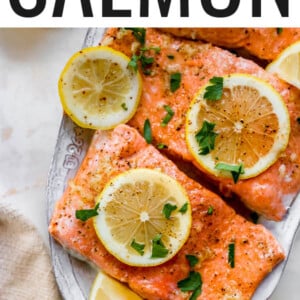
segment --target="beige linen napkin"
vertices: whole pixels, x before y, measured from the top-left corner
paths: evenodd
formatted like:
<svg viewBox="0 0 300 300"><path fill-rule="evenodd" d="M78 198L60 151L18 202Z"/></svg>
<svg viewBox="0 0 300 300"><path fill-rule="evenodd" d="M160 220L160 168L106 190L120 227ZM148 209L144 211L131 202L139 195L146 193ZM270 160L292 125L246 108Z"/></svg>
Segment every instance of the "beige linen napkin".
<svg viewBox="0 0 300 300"><path fill-rule="evenodd" d="M48 251L35 227L19 213L6 205L0 203L0 300L14 300L18 299L27 300L54 300L61 299L56 284L52 270L51 263Z"/></svg>

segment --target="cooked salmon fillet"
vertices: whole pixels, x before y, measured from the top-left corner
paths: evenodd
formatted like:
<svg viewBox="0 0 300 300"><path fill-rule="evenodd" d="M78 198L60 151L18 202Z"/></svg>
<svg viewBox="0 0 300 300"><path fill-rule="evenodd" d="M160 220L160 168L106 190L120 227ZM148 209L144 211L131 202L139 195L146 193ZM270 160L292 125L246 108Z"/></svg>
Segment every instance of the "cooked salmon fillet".
<svg viewBox="0 0 300 300"><path fill-rule="evenodd" d="M57 202L49 228L51 235L66 248L76 252L112 276L129 285L133 290L146 299L161 300L167 299L172 300L187 299L188 294L179 290L176 283L188 276L190 269L185 254L196 255L200 260L194 270L200 273L203 281L202 292L198 299L212 300L225 299L249 299L261 281L284 257L283 251L273 236L263 226L253 224L236 214L234 210L225 204L219 196L204 188L198 183L189 178L177 168L175 164L166 158L151 145L147 144L142 136L134 129L126 125L120 125L112 131L96 131L86 156L79 169L74 180L70 181L61 199ZM75 211L81 209L95 208L95 197L112 177L126 170L139 167L146 168L157 168L177 180L185 189L191 202L193 219L190 235L186 243L176 256L162 265L154 267L133 267L123 264L107 252L96 235L91 218L85 223L75 218ZM228 243L235 243L235 267L231 268L228 262ZM213 206L214 210L212 215L207 214L208 206Z"/></svg>
<svg viewBox="0 0 300 300"><path fill-rule="evenodd" d="M139 108L129 124L143 132L144 121L150 119L154 143L167 145L166 153L193 163L201 169L188 151L185 138L185 118L190 103L196 92L214 76L222 76L233 73L245 73L254 75L270 83L282 96L289 110L291 123L291 133L289 143L286 150L273 165L260 175L247 180L241 180L235 185L231 179L218 178L207 174L224 195L235 194L239 196L247 207L270 219L281 220L286 212L286 203L294 197L300 188L300 126L296 119L300 116L300 92L295 88L281 81L274 75L268 73L252 61L236 56L229 52L209 44L181 39L154 29L148 28L146 34L146 46L160 47L160 53L156 54L152 52L148 54L156 59L151 68L152 75L143 75L143 91ZM136 50L138 44L131 31L125 31L121 29L109 29L106 34L103 43L123 52L131 57ZM179 89L174 92L170 91L170 75L177 72L181 73L181 83ZM168 105L174 110L175 114L167 126L161 126L162 120L166 114L163 105Z"/></svg>
<svg viewBox="0 0 300 300"><path fill-rule="evenodd" d="M231 49L236 49L238 48L246 50L250 54L261 59L270 61L275 59L284 49L296 41L300 40L300 28L162 28L163 31L174 34L175 36L187 38L195 40L201 40L209 42L215 45Z"/></svg>

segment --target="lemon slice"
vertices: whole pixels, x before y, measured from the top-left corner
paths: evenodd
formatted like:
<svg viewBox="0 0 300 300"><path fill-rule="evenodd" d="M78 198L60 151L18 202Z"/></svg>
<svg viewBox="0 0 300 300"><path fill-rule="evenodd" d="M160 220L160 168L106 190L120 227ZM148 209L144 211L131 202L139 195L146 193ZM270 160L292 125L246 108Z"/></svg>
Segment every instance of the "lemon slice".
<svg viewBox="0 0 300 300"><path fill-rule="evenodd" d="M275 60L267 66L266 70L272 73L276 73L280 78L297 87L300 88L300 41L295 43L283 50Z"/></svg>
<svg viewBox="0 0 300 300"><path fill-rule="evenodd" d="M96 129L111 129L121 123L125 123L134 115L140 99L142 82L140 74L128 66L130 59L122 53L105 46L85 48L73 55L67 63L60 76L58 85L59 93L62 105L65 111L75 123L82 127Z"/></svg>
<svg viewBox="0 0 300 300"><path fill-rule="evenodd" d="M110 277L101 271L97 275L95 279L91 288L89 296L89 300L142 300L142 298L137 295L126 286L122 284L116 280Z"/></svg>
<svg viewBox="0 0 300 300"><path fill-rule="evenodd" d="M108 251L118 259L124 263L134 266L152 266L160 264L172 258L180 249L188 238L191 225L191 210L188 197L184 189L177 181L160 171L140 168L141 169L135 169L122 173L111 180L106 186L100 195L96 199L99 204L98 215L94 219L94 226L98 236Z"/></svg>
<svg viewBox="0 0 300 300"><path fill-rule="evenodd" d="M234 74L223 77L223 87L220 100L206 100L204 96L210 83L203 87L192 101L187 115L186 136L188 147L196 161L203 169L214 175L224 177L232 177L236 181L233 175L239 171L240 179L254 177L261 173L274 163L288 144L290 129L289 113L280 95L267 83L255 77L244 74ZM215 140L209 146L209 139ZM226 168L217 168L220 166L226 166Z"/></svg>

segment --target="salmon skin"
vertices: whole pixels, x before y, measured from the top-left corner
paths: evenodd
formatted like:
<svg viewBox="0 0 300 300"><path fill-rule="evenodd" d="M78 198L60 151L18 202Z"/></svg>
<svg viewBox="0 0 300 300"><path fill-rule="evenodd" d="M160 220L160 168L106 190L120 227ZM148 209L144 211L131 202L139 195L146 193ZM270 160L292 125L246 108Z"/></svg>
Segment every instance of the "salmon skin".
<svg viewBox="0 0 300 300"><path fill-rule="evenodd" d="M187 277L191 269L186 258L187 253L199 257L199 262L193 269L201 274L203 283L201 295L197 299L209 300L228 299L250 299L255 290L261 281L284 257L283 251L271 233L262 226L251 223L235 213L220 197L189 178L177 168L175 164L166 158L151 145L147 144L142 136L134 129L126 125L120 125L112 131L96 131L86 156L79 169L74 179L70 181L62 197L56 204L49 228L51 235L67 249L74 251L100 268L110 275L125 283L143 298L151 300L177 300L188 299L189 293L180 291L177 286L177 282ZM132 267L122 263L108 253L97 237L91 219L83 222L75 218L75 210L94 208L95 204L95 196L101 192L105 184L114 176L131 168L141 168L157 168L177 180L185 189L191 202L193 219L190 235L186 243L176 256L164 264L154 267ZM235 244L235 268L231 267L228 262L228 246L231 242ZM213 206L213 214L207 214L209 206Z"/></svg>
<svg viewBox="0 0 300 300"><path fill-rule="evenodd" d="M176 36L196 40L202 40L220 46L231 49L235 49L239 48L245 50L252 55L263 60L272 61L287 47L300 40L300 28L162 28L163 31L171 33Z"/></svg>
<svg viewBox="0 0 300 300"><path fill-rule="evenodd" d="M155 29L147 28L146 33L146 47L160 47L160 53L151 52L146 55L152 55L155 60L151 67L151 75L143 75L143 91L139 108L129 124L137 129L142 133L145 120L149 119L151 126L154 144L164 144L166 153L174 157L180 158L193 163L200 169L195 160L188 151L185 139L185 118L190 103L197 91L214 76L222 76L233 73L244 73L256 76L270 83L282 96L287 106L290 115L291 125L291 133L289 143L286 150L273 165L260 175L246 180L241 180L236 184L230 179L219 178L203 173L203 176L208 176L224 195L236 194L242 200L246 206L269 219L280 221L286 213L286 204L295 197L300 188L300 126L296 119L300 116L300 92L295 88L283 82L274 75L268 73L254 62L234 55L227 51L211 45L175 37ZM123 52L130 57L135 53L138 44L131 31L113 28L107 31L102 43ZM181 85L174 93L170 89L170 76L175 73L181 73ZM167 115L163 105L169 105L175 114L167 126L161 126L162 119Z"/></svg>

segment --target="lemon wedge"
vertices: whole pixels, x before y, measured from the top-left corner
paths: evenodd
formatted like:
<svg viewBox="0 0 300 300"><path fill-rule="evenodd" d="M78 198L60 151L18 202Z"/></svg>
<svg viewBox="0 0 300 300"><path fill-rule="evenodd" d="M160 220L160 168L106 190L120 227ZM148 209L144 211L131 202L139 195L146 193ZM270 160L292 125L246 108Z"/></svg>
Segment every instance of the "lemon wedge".
<svg viewBox="0 0 300 300"><path fill-rule="evenodd" d="M89 296L89 300L141 300L143 299L136 294L126 286L114 279L104 273L101 270L97 275L95 279L91 288Z"/></svg>
<svg viewBox="0 0 300 300"><path fill-rule="evenodd" d="M142 88L142 81L139 72L134 70L128 66L130 59L122 53L105 46L87 48L78 52L71 57L64 68L60 76L58 86L59 93L62 105L65 111L75 123L82 127L96 129L100 129L104 130L113 128L121 123L126 123L134 114L138 105Z"/></svg>
<svg viewBox="0 0 300 300"><path fill-rule="evenodd" d="M180 249L188 238L191 225L191 209L188 197L182 186L174 179L160 171L141 168L127 171L113 178L106 186L100 195L96 199L99 204L98 215L94 219L94 226L98 236L107 250L119 260L126 264L134 266L152 266L160 264L172 258Z"/></svg>
<svg viewBox="0 0 300 300"><path fill-rule="evenodd" d="M268 65L266 69L268 72L275 73L279 76L278 77L295 86L300 89L300 41L295 43L294 43L281 52L277 58L273 62Z"/></svg>
<svg viewBox="0 0 300 300"><path fill-rule="evenodd" d="M235 182L239 179L244 179L256 176L264 171L274 163L288 144L290 129L289 113L281 97L272 86L258 78L244 74L234 74L219 78L223 80L223 87L212 87L211 83L204 86L194 98L187 113L186 136L188 147L196 162L203 169L216 176L227 177L233 177ZM214 88L222 93L219 100L209 100L205 95L208 91L212 92Z"/></svg>

